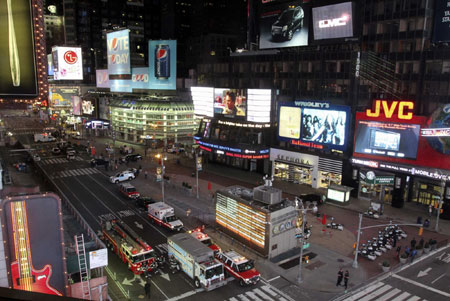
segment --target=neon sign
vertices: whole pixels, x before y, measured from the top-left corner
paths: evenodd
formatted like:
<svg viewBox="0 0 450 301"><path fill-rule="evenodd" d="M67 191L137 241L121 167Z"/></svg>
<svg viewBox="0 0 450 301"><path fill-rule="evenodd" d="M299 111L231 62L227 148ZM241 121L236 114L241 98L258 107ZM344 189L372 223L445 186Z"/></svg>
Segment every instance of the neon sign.
<svg viewBox="0 0 450 301"><path fill-rule="evenodd" d="M371 112L371 108L366 110L366 115L369 117L379 117L381 114L381 106L383 109L383 111L386 118L392 118L397 108L397 115L399 119L408 120L412 119L413 117L414 102L410 101L393 101L389 103L387 100L375 100L375 110Z"/></svg>
<svg viewBox="0 0 450 301"><path fill-rule="evenodd" d="M326 28L343 26L347 25L347 21L349 20L349 16L347 15L343 15L342 17L331 19L320 20L319 23L319 28Z"/></svg>

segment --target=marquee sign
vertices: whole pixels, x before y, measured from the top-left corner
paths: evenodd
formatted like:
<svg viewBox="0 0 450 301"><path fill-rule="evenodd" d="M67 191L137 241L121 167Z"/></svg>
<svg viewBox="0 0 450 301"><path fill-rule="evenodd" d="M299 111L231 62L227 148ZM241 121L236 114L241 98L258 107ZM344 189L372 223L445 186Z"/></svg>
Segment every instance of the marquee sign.
<svg viewBox="0 0 450 301"><path fill-rule="evenodd" d="M374 112L370 109L366 109L366 116L375 118L380 117L381 113L381 107L383 110L384 116L389 119L393 117L395 112L398 118L398 119L409 120L413 118L414 102L410 101L396 101L378 100L374 100Z"/></svg>

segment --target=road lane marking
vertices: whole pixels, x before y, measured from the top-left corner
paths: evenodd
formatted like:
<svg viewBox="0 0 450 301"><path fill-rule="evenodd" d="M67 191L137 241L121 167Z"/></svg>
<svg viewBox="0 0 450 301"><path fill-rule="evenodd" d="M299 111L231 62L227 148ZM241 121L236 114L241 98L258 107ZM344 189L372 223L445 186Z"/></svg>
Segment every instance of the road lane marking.
<svg viewBox="0 0 450 301"><path fill-rule="evenodd" d="M410 293L406 292L403 292L403 293L391 301L402 301L410 296Z"/></svg>
<svg viewBox="0 0 450 301"><path fill-rule="evenodd" d="M431 282L432 284L437 281L441 278L447 274L445 273L443 274Z"/></svg>
<svg viewBox="0 0 450 301"><path fill-rule="evenodd" d="M380 295L389 290L393 287L389 285L385 285L375 291L360 299L358 300L361 301L368 301L375 298L379 295Z"/></svg>
<svg viewBox="0 0 450 301"><path fill-rule="evenodd" d="M265 284L265 287L261 287L265 290L269 289L275 291L277 294L278 292L278 300L281 301L296 301L288 295L283 292L274 286L273 286L263 278L261 276L261 280L260 281ZM266 286L267 288L267 289L265 288Z"/></svg>
<svg viewBox="0 0 450 301"><path fill-rule="evenodd" d="M367 294L384 285L384 283L383 282L379 282L370 286L365 289L354 295L349 297L350 298L344 299L347 301L356 300L361 297Z"/></svg>
<svg viewBox="0 0 450 301"><path fill-rule="evenodd" d="M244 294L241 294L237 296L243 301L251 301L251 300L247 298Z"/></svg>
<svg viewBox="0 0 450 301"><path fill-rule="evenodd" d="M274 297L278 296L277 295L277 293L275 293L275 292L271 290L269 286L263 285L265 286L261 286L261 290L262 289Z"/></svg>
<svg viewBox="0 0 450 301"><path fill-rule="evenodd" d="M182 294L175 297L169 298L164 294L168 300L166 301L174 301L186 298L193 295L198 294L196 293L204 291L204 289L198 289L196 290L189 291L187 292Z"/></svg>
<svg viewBox="0 0 450 301"><path fill-rule="evenodd" d="M378 298L377 301L385 301L391 298L401 292L401 290L396 288L393 289L393 290L386 294Z"/></svg>
<svg viewBox="0 0 450 301"><path fill-rule="evenodd" d="M269 282L274 281L275 280L281 277L281 276L278 275L278 276L272 278L266 281Z"/></svg>
<svg viewBox="0 0 450 301"><path fill-rule="evenodd" d="M423 284L407 278L400 276L396 274L393 274L392 277L399 279L412 284L416 286L421 287L436 293L447 297L450 297L450 294L440 290L434 288Z"/></svg>
<svg viewBox="0 0 450 301"><path fill-rule="evenodd" d="M406 301L417 301L421 299L421 298L417 296L414 296L410 298Z"/></svg>

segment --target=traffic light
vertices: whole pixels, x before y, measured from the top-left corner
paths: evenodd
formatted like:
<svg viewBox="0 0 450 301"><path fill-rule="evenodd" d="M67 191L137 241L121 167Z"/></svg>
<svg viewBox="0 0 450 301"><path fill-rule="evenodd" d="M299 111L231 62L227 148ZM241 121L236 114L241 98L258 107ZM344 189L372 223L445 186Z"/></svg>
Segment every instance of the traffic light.
<svg viewBox="0 0 450 301"><path fill-rule="evenodd" d="M420 226L418 235L421 236L423 235L423 227L421 227Z"/></svg>

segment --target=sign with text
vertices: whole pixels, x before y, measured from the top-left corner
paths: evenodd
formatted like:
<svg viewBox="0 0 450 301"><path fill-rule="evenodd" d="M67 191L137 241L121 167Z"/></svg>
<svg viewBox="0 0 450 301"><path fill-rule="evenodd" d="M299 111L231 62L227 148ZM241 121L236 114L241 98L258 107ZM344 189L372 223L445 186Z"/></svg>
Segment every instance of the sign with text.
<svg viewBox="0 0 450 301"><path fill-rule="evenodd" d="M132 91L132 81L130 80L123 80L115 79L109 81L110 83L110 91L113 92L131 93Z"/></svg>
<svg viewBox="0 0 450 301"><path fill-rule="evenodd" d="M312 11L313 23L314 39L317 40L341 38L353 37L353 26L352 5L351 1L337 4L313 8Z"/></svg>
<svg viewBox="0 0 450 301"><path fill-rule="evenodd" d="M89 259L90 269L106 266L108 265L108 253L106 248L102 249L101 249L94 251L89 252Z"/></svg>
<svg viewBox="0 0 450 301"><path fill-rule="evenodd" d="M446 42L450 42L450 1L446 0L435 0L434 18L433 39L433 43Z"/></svg>
<svg viewBox="0 0 450 301"><path fill-rule="evenodd" d="M177 42L174 40L149 40L149 73L150 89L167 90L176 90L176 79L177 75L176 73L177 51Z"/></svg>
<svg viewBox="0 0 450 301"><path fill-rule="evenodd" d="M82 52L80 47L61 47L57 46L52 48L53 58L56 58L57 62L54 62L54 80L83 80L83 73Z"/></svg>
<svg viewBox="0 0 450 301"><path fill-rule="evenodd" d="M109 75L130 74L131 70L130 64L129 33L129 29L119 31L111 32L107 34L107 55L108 71Z"/></svg>
<svg viewBox="0 0 450 301"><path fill-rule="evenodd" d="M55 108L62 107L72 107L73 105L73 97L75 96L79 96L80 94L80 88L78 87L64 86L58 86L50 85L49 88L49 94L50 106Z"/></svg>
<svg viewBox="0 0 450 301"><path fill-rule="evenodd" d="M378 100L374 100L374 106L373 110L369 109L366 110L366 116L369 117L377 118L383 115L384 117L389 119L393 117L393 116L403 120L409 120L413 118L414 102L410 101L396 101Z"/></svg>
<svg viewBox="0 0 450 301"><path fill-rule="evenodd" d="M142 67L138 68L132 68L132 89L149 89L149 76L148 67Z"/></svg>

